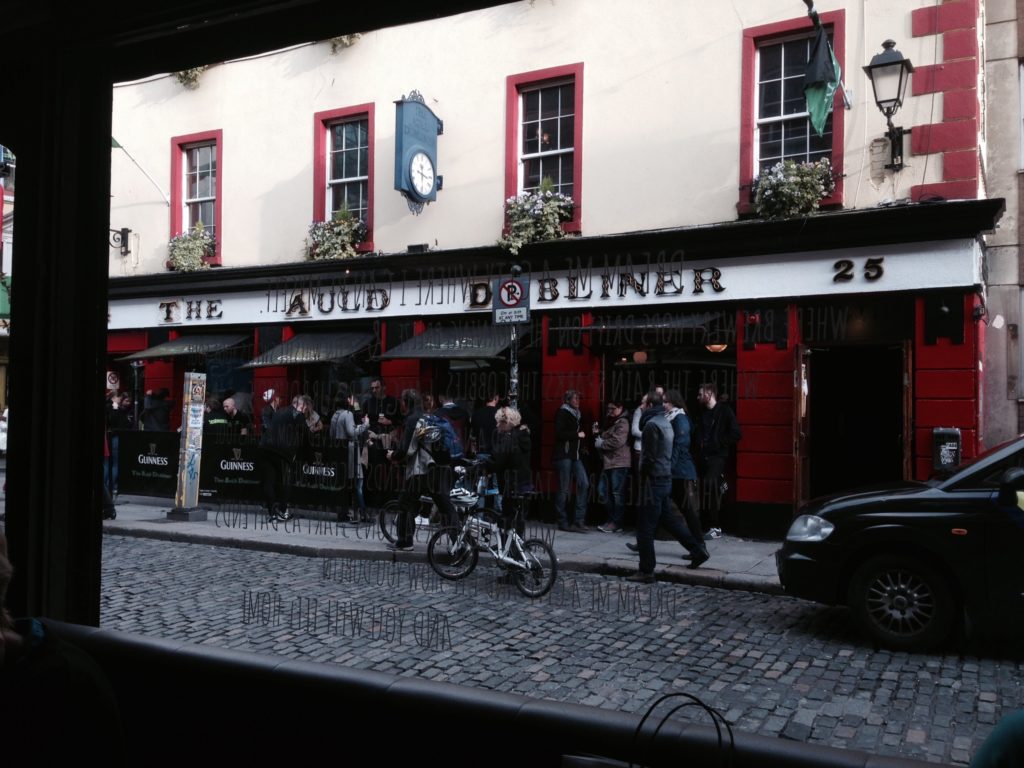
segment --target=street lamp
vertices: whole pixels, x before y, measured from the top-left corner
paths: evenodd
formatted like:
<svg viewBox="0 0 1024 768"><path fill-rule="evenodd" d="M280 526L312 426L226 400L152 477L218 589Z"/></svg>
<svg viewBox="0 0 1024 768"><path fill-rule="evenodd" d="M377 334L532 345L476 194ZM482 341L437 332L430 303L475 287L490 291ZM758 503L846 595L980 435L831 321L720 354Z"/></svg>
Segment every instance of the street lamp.
<svg viewBox="0 0 1024 768"><path fill-rule="evenodd" d="M891 150L891 163L884 167L899 172L904 166L902 159L903 139L905 129L893 125L892 118L902 105L910 75L914 70L912 62L895 49L895 42L890 39L882 43L883 51L873 57L869 65L862 68L873 85L875 103L887 120L887 134Z"/></svg>

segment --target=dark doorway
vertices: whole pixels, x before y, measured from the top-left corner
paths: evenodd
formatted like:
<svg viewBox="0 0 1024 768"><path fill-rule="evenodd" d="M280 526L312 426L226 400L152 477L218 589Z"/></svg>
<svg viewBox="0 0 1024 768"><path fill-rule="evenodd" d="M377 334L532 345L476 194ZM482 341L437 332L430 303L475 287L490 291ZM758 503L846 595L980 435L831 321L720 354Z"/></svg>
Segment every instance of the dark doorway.
<svg viewBox="0 0 1024 768"><path fill-rule="evenodd" d="M874 484L903 480L903 348L873 346L814 348L811 354L809 388L810 432L810 497L848 490Z"/></svg>

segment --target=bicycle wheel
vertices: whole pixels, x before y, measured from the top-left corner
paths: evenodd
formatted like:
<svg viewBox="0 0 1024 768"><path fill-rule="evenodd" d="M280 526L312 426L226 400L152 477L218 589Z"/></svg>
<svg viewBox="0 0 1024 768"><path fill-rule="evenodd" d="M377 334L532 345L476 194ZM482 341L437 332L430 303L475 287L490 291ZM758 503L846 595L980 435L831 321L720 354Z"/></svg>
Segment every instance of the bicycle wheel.
<svg viewBox="0 0 1024 768"><path fill-rule="evenodd" d="M527 568L514 568L516 587L526 596L534 598L543 596L553 587L557 574L557 561L553 549L544 541L535 538L522 542L522 549Z"/></svg>
<svg viewBox="0 0 1024 768"><path fill-rule="evenodd" d="M394 544L397 540L397 536L396 523L400 508L397 500L393 499L385 503L378 511L378 523L382 536L389 542Z"/></svg>
<svg viewBox="0 0 1024 768"><path fill-rule="evenodd" d="M479 554L474 542L468 534L464 535L461 529L452 526L441 528L434 532L427 545L427 559L434 571L442 578L449 580L459 580L469 575L477 565Z"/></svg>

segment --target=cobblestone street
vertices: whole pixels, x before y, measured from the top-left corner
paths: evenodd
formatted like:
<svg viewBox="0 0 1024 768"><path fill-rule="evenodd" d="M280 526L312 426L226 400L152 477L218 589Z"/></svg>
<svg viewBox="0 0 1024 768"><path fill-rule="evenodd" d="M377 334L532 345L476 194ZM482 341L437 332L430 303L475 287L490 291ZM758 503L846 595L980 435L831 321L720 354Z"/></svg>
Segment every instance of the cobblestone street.
<svg viewBox="0 0 1024 768"><path fill-rule="evenodd" d="M104 538L102 626L166 638L407 675L625 711L642 712L662 694L677 691L691 693L721 712L738 731L964 765L1001 716L1021 707L1022 664L1003 656L919 655L875 651L855 634L843 609L829 609L785 597L680 584L630 585L619 578L563 572L550 595L532 602L501 581L486 559L465 582L443 582L423 563L314 558L109 535Z"/></svg>

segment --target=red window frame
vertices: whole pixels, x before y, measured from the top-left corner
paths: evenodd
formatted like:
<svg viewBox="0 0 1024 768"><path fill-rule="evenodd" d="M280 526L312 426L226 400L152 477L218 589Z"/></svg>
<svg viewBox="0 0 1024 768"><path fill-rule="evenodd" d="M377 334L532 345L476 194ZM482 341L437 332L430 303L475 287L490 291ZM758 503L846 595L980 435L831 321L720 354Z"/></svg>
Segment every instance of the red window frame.
<svg viewBox="0 0 1024 768"><path fill-rule="evenodd" d="M183 232L185 191L184 186L184 172L185 152L189 147L199 144L215 144L217 156L216 191L214 225L217 236L214 255L205 260L212 266L220 266L222 262L222 241L223 237L222 218L222 208L223 162L224 158L223 145L223 130L215 130L171 137L171 199L170 238Z"/></svg>
<svg viewBox="0 0 1024 768"><path fill-rule="evenodd" d="M522 90L561 80L572 79L574 84L575 118L573 137L574 144L573 151L574 156L573 171L574 207L572 220L563 224L563 231L577 233L581 232L583 188L582 181L583 155L582 137L583 129L583 74L584 66L581 62L573 64L539 70L508 76L506 90L506 148L505 171L505 199L517 195L519 190L520 156L519 150L520 94Z"/></svg>
<svg viewBox="0 0 1024 768"><path fill-rule="evenodd" d="M797 33L812 32L814 28L810 18L804 17L745 29L743 33L742 52L742 68L739 199L737 207L740 214L753 213L753 202L751 187L754 176L754 146L757 123L755 110L757 85L756 74L757 47ZM822 201L822 206L841 205L843 201L844 139L844 108L842 94L838 88L834 96L832 129L832 164L836 177L835 190L831 196ZM832 32L832 47L845 81L846 76L845 57L845 9L819 14L820 22Z"/></svg>
<svg viewBox="0 0 1024 768"><path fill-rule="evenodd" d="M312 221L324 221L326 217L327 195L327 155L329 144L329 128L333 123L354 118L365 118L367 122L368 162L367 198L367 213L366 218L367 236L365 241L357 246L359 252L370 252L375 251L373 241L374 204L374 185L375 111L374 104L369 103L314 113L313 204L313 212Z"/></svg>

